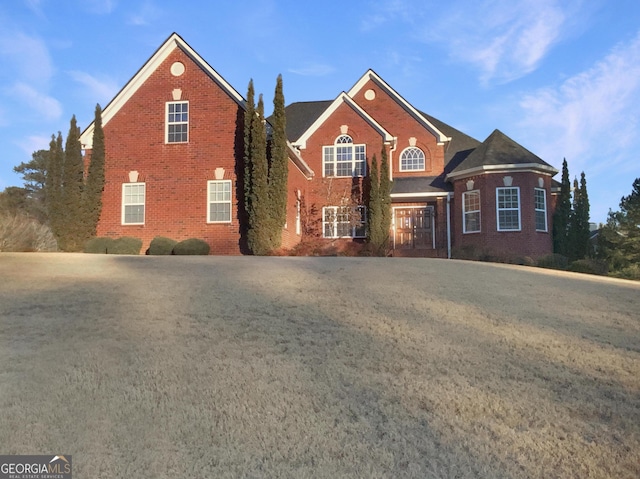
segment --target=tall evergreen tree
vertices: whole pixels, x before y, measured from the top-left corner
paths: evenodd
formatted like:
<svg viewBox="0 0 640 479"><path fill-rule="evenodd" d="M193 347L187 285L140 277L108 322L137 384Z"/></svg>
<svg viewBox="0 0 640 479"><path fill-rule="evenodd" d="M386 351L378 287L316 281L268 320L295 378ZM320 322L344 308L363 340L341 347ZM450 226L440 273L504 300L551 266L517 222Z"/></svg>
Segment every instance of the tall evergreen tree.
<svg viewBox="0 0 640 479"><path fill-rule="evenodd" d="M32 154L32 160L27 163L23 162L19 165L13 168L14 172L22 175L24 182L24 197L25 203L23 212L37 219L42 223L46 223L48 219L45 194L45 185L49 160L49 150L38 150Z"/></svg>
<svg viewBox="0 0 640 479"><path fill-rule="evenodd" d="M587 190L585 173L581 172L581 179L579 185L577 179L574 180L574 201L570 227L570 238L571 242L569 254L569 259L572 261L584 258L590 256L590 249L589 238L590 234L589 221L589 203Z"/></svg>
<svg viewBox="0 0 640 479"><path fill-rule="evenodd" d="M61 217L63 227L60 248L67 251L76 251L82 248L85 236L83 231L84 217L83 213L84 165L80 141L80 131L76 121L75 115L73 115L70 124L69 134L66 139L64 157L64 168L62 178L62 205L63 209Z"/></svg>
<svg viewBox="0 0 640 479"><path fill-rule="evenodd" d="M383 237L382 245L385 255L389 246L390 238L389 238L392 221L391 194L392 186L392 182L390 179L390 167L385 146L383 144L381 155L380 175L379 190L381 210L381 222L380 226Z"/></svg>
<svg viewBox="0 0 640 479"><path fill-rule="evenodd" d="M285 108L282 75L278 75L274 98L274 109L272 123L271 161L269 167L268 179L269 195L269 211L271 218L271 247L275 249L281 246L282 230L286 222L288 165Z"/></svg>
<svg viewBox="0 0 640 479"><path fill-rule="evenodd" d="M57 136L53 135L50 143L49 158L47 169L47 175L45 179L45 201L49 220L49 224L57 241L60 242L63 234L63 225L62 186L62 177L64 169L64 160L63 139L60 131Z"/></svg>
<svg viewBox="0 0 640 479"><path fill-rule="evenodd" d="M382 246L383 238L381 234L381 225L382 217L380 191L380 177L378 169L378 163L375 153L371 162L369 174L369 184L368 219L368 239L374 253L378 254L379 250Z"/></svg>
<svg viewBox="0 0 640 479"><path fill-rule="evenodd" d="M255 113L251 121L250 144L250 170L249 201L250 207L248 211L249 228L247 234L248 246L255 255L266 255L271 249L270 218L269 211L268 168L266 150L266 131L264 115L264 105L262 95L260 95Z"/></svg>
<svg viewBox="0 0 640 479"><path fill-rule="evenodd" d="M553 246L554 252L565 256L569 256L569 227L571 215L571 186L566 158L563 161L562 169L561 188L560 193L553 218Z"/></svg>
<svg viewBox="0 0 640 479"><path fill-rule="evenodd" d="M85 229L85 241L96 235L96 230L102 209L102 194L105 182L105 145L104 132L102 126L102 110L99 104L96 105L94 122L93 143L87 177L85 190L84 207L85 211L84 216L86 222Z"/></svg>
<svg viewBox="0 0 640 479"><path fill-rule="evenodd" d="M252 131L254 118L256 114L255 105L255 94L253 80L251 79L248 86L246 104L244 116L244 176L243 180L245 211L250 219L252 206L251 200L252 188L252 145Z"/></svg>

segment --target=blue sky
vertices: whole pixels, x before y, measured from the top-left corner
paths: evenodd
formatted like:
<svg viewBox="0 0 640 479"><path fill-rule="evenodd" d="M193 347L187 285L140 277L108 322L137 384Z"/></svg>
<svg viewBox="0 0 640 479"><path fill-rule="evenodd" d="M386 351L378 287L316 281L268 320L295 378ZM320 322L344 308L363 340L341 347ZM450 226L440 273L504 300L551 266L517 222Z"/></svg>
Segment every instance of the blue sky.
<svg viewBox="0 0 640 479"><path fill-rule="evenodd" d="M483 141L496 127L558 169L566 156L572 178L586 171L593 222L604 222L609 208L617 209L620 197L630 193L633 180L640 175L640 1L631 0L373 0L306 2L287 0L186 1L142 0L14 0L0 4L0 189L21 183L21 177L12 172L12 167L30 159L32 151L47 147L51 134L61 130L66 138L72 113L83 130L92 119L95 103L105 106L172 32L177 32L243 96L252 77L257 91L263 93L269 111L277 74L283 74L286 103L332 99L350 88L370 67L415 107Z"/></svg>

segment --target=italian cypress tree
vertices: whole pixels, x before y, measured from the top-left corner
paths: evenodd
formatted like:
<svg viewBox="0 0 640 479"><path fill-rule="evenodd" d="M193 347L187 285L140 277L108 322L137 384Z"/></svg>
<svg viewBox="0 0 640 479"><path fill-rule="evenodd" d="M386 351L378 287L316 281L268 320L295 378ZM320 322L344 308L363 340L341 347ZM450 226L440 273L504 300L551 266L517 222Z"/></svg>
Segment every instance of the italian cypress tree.
<svg viewBox="0 0 640 479"><path fill-rule="evenodd" d="M573 204L573 210L571 216L569 230L569 260L573 261L587 257L590 253L589 237L590 233L589 228L589 203L587 191L585 174L582 171L580 185L576 177L573 184L574 193Z"/></svg>
<svg viewBox="0 0 640 479"><path fill-rule="evenodd" d="M569 256L569 227L571 215L571 187L567 162L564 158L562 168L561 188L553 219L553 246L554 252L565 256Z"/></svg>
<svg viewBox="0 0 640 479"><path fill-rule="evenodd" d="M245 210L250 219L252 206L251 202L252 184L252 158L251 154L252 144L252 133L253 121L256 114L255 107L255 96L253 80L250 80L248 87L246 105L244 116L244 175L243 182Z"/></svg>
<svg viewBox="0 0 640 479"><path fill-rule="evenodd" d="M250 145L250 186L249 201L250 205L249 214L249 228L247 234L248 246L255 255L266 255L271 249L270 218L269 211L268 168L266 150L266 131L264 115L264 106L262 96L260 94L255 114L251 120Z"/></svg>
<svg viewBox="0 0 640 479"><path fill-rule="evenodd" d="M100 105L96 105L94 123L93 144L86 183L84 204L86 225L85 234L85 241L96 235L97 224L99 220L102 208L102 193L104 188L105 178L104 167L105 169L105 149L104 132L102 126L102 111Z"/></svg>
<svg viewBox="0 0 640 479"><path fill-rule="evenodd" d="M50 226L57 241L60 242L63 234L62 227L63 223L62 214L63 209L62 204L62 176L64 169L64 160L63 139L60 131L57 136L53 135L49 147L49 152L47 170L45 181L45 202Z"/></svg>
<svg viewBox="0 0 640 479"><path fill-rule="evenodd" d="M380 189L378 163L375 153L370 164L369 179L370 184L369 189L368 218L368 239L374 253L378 254L383 242L383 238L381 234L381 223L382 219Z"/></svg>
<svg viewBox="0 0 640 479"><path fill-rule="evenodd" d="M68 251L77 251L82 247L84 240L83 226L84 222L83 200L84 180L84 165L80 141L80 131L76 121L75 115L73 115L65 145L64 159L64 168L62 178L62 213L61 217L62 223L62 241L60 245L61 249Z"/></svg>
<svg viewBox="0 0 640 479"><path fill-rule="evenodd" d="M286 222L287 195L288 163L285 109L282 75L278 75L274 98L274 109L272 123L273 130L271 148L271 158L268 176L269 198L269 206L271 237L271 247L275 249L281 246L282 230Z"/></svg>
<svg viewBox="0 0 640 479"><path fill-rule="evenodd" d="M383 238L381 254L385 254L389 246L389 236L392 220L391 197L392 182L390 179L390 167L385 146L383 145L381 155L380 176L379 191L381 210L381 222L380 227Z"/></svg>

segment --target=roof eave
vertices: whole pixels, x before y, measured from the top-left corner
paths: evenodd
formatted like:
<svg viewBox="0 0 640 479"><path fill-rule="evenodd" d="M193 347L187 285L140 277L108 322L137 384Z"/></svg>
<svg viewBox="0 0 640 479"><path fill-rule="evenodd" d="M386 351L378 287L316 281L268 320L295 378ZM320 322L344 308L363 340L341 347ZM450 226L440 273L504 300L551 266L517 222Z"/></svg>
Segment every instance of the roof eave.
<svg viewBox="0 0 640 479"><path fill-rule="evenodd" d="M537 163L529 163L525 164L513 164L491 165L484 165L459 171L450 172L446 177L446 181L462 178L479 174L524 171L535 171L552 176L558 173L558 170L551 166Z"/></svg>

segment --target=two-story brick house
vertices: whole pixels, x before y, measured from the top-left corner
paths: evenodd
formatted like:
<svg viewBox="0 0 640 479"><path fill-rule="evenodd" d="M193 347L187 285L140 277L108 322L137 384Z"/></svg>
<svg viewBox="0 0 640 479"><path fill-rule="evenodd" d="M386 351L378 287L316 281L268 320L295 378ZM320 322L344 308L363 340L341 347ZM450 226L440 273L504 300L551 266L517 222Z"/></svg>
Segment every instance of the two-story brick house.
<svg viewBox="0 0 640 479"><path fill-rule="evenodd" d="M283 231L283 246L290 247L301 241L304 227L315 223L318 234L331 242L351 241L366 235L366 208L365 181L373 154L380 160L384 148L388 159L393 183L392 195L393 224L390 233L393 254L448 257L454 247L470 246L503 254L538 256L551 252L551 178L558 171L497 130L482 143L413 107L372 70L368 70L348 92L341 92L335 100L294 103L286 107L289 148L289 194L287 223ZM210 242L212 254L242 254L242 168L244 99L180 37L173 33L103 111L106 148L105 187L98 234L106 236L138 236L147 245L155 235L168 236L178 240L196 236ZM92 124L80 138L90 160Z"/></svg>

